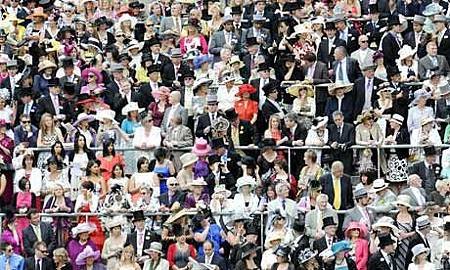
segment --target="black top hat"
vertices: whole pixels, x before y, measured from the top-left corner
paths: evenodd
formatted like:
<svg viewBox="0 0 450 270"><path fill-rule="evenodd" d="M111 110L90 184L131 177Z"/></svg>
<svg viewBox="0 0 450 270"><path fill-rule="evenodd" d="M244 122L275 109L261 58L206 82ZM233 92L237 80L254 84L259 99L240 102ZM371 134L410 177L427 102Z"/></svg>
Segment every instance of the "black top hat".
<svg viewBox="0 0 450 270"><path fill-rule="evenodd" d="M5 32L5 30L4 29L0 28L0 37L5 37L9 35Z"/></svg>
<svg viewBox="0 0 450 270"><path fill-rule="evenodd" d="M247 47L249 47L255 45L259 45L258 41L257 43L257 38L255 37L249 37L246 39L246 43Z"/></svg>
<svg viewBox="0 0 450 270"><path fill-rule="evenodd" d="M131 61L132 59L131 57L128 53L124 52L126 53L122 53L118 56L118 60L121 61L126 60Z"/></svg>
<svg viewBox="0 0 450 270"><path fill-rule="evenodd" d="M277 91L280 85L278 81L268 81L270 82L265 85L264 85L262 89L266 95L266 96L271 93Z"/></svg>
<svg viewBox="0 0 450 270"><path fill-rule="evenodd" d="M283 11L293 11L301 9L302 7L300 3L301 2L290 2L286 3L283 7Z"/></svg>
<svg viewBox="0 0 450 270"><path fill-rule="evenodd" d="M161 43L159 39L155 37L150 38L149 40L147 40L145 45L149 47L153 46L154 45L161 45Z"/></svg>
<svg viewBox="0 0 450 270"><path fill-rule="evenodd" d="M131 2L128 4L129 8L137 8L142 9L146 6L144 4L139 2L140 1L135 1Z"/></svg>
<svg viewBox="0 0 450 270"><path fill-rule="evenodd" d="M391 78L391 77L401 73L398 67L397 66L397 65L393 66L388 66L387 69L387 73L388 79Z"/></svg>
<svg viewBox="0 0 450 270"><path fill-rule="evenodd" d="M369 13L372 14L379 13L378 4L374 3L376 4L370 4L369 7Z"/></svg>
<svg viewBox="0 0 450 270"><path fill-rule="evenodd" d="M271 138L265 138L261 141L260 146L261 148L270 147L275 147L276 145L275 140Z"/></svg>
<svg viewBox="0 0 450 270"><path fill-rule="evenodd" d="M148 74L155 72L160 72L160 66L158 65L152 65L148 67Z"/></svg>
<svg viewBox="0 0 450 270"><path fill-rule="evenodd" d="M383 234L378 236L379 240L379 247L382 248L384 247L395 243L395 240L393 240L390 234Z"/></svg>
<svg viewBox="0 0 450 270"><path fill-rule="evenodd" d="M145 220L145 218L143 210L136 210L138 211L134 211L133 214L132 222L141 221Z"/></svg>
<svg viewBox="0 0 450 270"><path fill-rule="evenodd" d="M429 156L436 155L437 153L435 147L431 145L427 146L424 147L424 152L425 156Z"/></svg>
<svg viewBox="0 0 450 270"><path fill-rule="evenodd" d="M450 222L446 222L444 225L444 231L450 231Z"/></svg>
<svg viewBox="0 0 450 270"><path fill-rule="evenodd" d="M260 230L257 226L252 223L248 223L247 226L246 230L245 235L258 235L260 234Z"/></svg>
<svg viewBox="0 0 450 270"><path fill-rule="evenodd" d="M323 221L323 227L322 227L323 229L328 226L332 225L336 226L337 225L332 216L328 216L328 217L323 218L322 223Z"/></svg>
<svg viewBox="0 0 450 270"><path fill-rule="evenodd" d="M150 61L152 60L152 56L151 53L147 52L143 52L141 59L141 62L145 62Z"/></svg>
<svg viewBox="0 0 450 270"><path fill-rule="evenodd" d="M336 30L336 27L334 22L331 22L329 21L325 23L325 28L323 29L328 30Z"/></svg>
<svg viewBox="0 0 450 270"><path fill-rule="evenodd" d="M243 156L241 159L241 164L244 165L245 165L250 168L256 168L256 161L253 157L249 156Z"/></svg>
<svg viewBox="0 0 450 270"><path fill-rule="evenodd" d="M212 155L208 156L208 164L211 165L213 164L221 161L221 158L217 155L213 154L215 155Z"/></svg>
<svg viewBox="0 0 450 270"><path fill-rule="evenodd" d="M257 72L264 71L269 71L270 69L270 65L265 62L264 62L262 63L261 63L258 65Z"/></svg>
<svg viewBox="0 0 450 270"><path fill-rule="evenodd" d="M260 247L253 243L249 242L248 242L242 246L241 249L241 260L243 260L249 256L254 252L258 251L261 247Z"/></svg>
<svg viewBox="0 0 450 270"><path fill-rule="evenodd" d="M223 138L215 138L217 139L212 139L211 142L211 148L213 149L217 149L222 147L226 147L225 143Z"/></svg>
<svg viewBox="0 0 450 270"><path fill-rule="evenodd" d="M67 57L63 59L62 58L61 64L63 68L74 67L74 65L73 58Z"/></svg>
<svg viewBox="0 0 450 270"><path fill-rule="evenodd" d="M187 69L183 74L183 79L188 78L194 78L195 80L195 74L194 70L190 69Z"/></svg>
<svg viewBox="0 0 450 270"><path fill-rule="evenodd" d="M242 14L242 8L239 6L235 6L231 8L231 13L230 13L231 15L238 14Z"/></svg>
<svg viewBox="0 0 450 270"><path fill-rule="evenodd" d="M49 80L48 83L48 87L56 87L58 86L59 88L60 84L60 83L58 79L57 78L53 78Z"/></svg>
<svg viewBox="0 0 450 270"><path fill-rule="evenodd" d="M103 16L98 18L94 21L94 25L97 27L98 27L103 24L107 25L108 28L111 28L114 24L114 22L106 17L107 16Z"/></svg>
<svg viewBox="0 0 450 270"><path fill-rule="evenodd" d="M75 93L75 84L71 82L65 82L63 85L63 90L65 94L70 95L74 95Z"/></svg>
<svg viewBox="0 0 450 270"><path fill-rule="evenodd" d="M238 115L235 110L236 109L232 108L230 109L229 109L225 111L225 115L227 120L231 121L235 120L238 116Z"/></svg>
<svg viewBox="0 0 450 270"><path fill-rule="evenodd" d="M401 25L400 20L398 15L392 15L388 17L388 26L390 26Z"/></svg>
<svg viewBox="0 0 450 270"><path fill-rule="evenodd" d="M34 95L33 91L31 87L24 87L20 89L15 89L17 90L16 91L18 90L19 96L19 97L32 96Z"/></svg>
<svg viewBox="0 0 450 270"><path fill-rule="evenodd" d="M292 227L294 231L299 232L300 232L300 233L305 231L305 222L303 221L298 220L300 219L296 219L293 224L293 227Z"/></svg>

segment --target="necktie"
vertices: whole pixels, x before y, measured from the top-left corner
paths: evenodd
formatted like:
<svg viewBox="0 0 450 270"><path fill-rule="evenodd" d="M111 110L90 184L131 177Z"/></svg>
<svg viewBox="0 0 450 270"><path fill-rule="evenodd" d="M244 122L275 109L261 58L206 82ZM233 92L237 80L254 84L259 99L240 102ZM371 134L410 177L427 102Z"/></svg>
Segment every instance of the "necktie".
<svg viewBox="0 0 450 270"><path fill-rule="evenodd" d="M333 241L330 237L328 240L328 247L332 246L333 242Z"/></svg>
<svg viewBox="0 0 450 270"><path fill-rule="evenodd" d="M341 197L340 199L341 194L340 179L338 178L334 178L333 180L334 194L334 198L333 205L336 210L339 210L341 206Z"/></svg>
<svg viewBox="0 0 450 270"><path fill-rule="evenodd" d="M138 237L137 242L138 246L142 246L144 241L144 234L142 233L138 233Z"/></svg>
<svg viewBox="0 0 450 270"><path fill-rule="evenodd" d="M371 90L371 86L372 80L370 79L368 79L367 84L366 90L368 91Z"/></svg>
<svg viewBox="0 0 450 270"><path fill-rule="evenodd" d="M11 270L10 262L10 258L6 258L5 269L6 270Z"/></svg>
<svg viewBox="0 0 450 270"><path fill-rule="evenodd" d="M339 140L341 138L342 128L340 127L338 127Z"/></svg>
<svg viewBox="0 0 450 270"><path fill-rule="evenodd" d="M213 122L214 121L216 117L214 113L213 112L211 119L212 117Z"/></svg>
<svg viewBox="0 0 450 270"><path fill-rule="evenodd" d="M340 60L338 63L337 77L336 82L343 82L343 76L342 63Z"/></svg>
<svg viewBox="0 0 450 270"><path fill-rule="evenodd" d="M286 208L286 202L283 198L282 203L282 207L284 211Z"/></svg>
<svg viewBox="0 0 450 270"><path fill-rule="evenodd" d="M26 103L25 106L25 112L23 112L27 115L31 114L30 113L30 107L29 103Z"/></svg>
<svg viewBox="0 0 450 270"><path fill-rule="evenodd" d="M36 262L35 270L41 270L40 263L41 260L39 258Z"/></svg>
<svg viewBox="0 0 450 270"><path fill-rule="evenodd" d="M52 95L53 103L55 109L55 113L58 114L59 114L59 103L58 96L56 95Z"/></svg>
<svg viewBox="0 0 450 270"><path fill-rule="evenodd" d="M432 57L432 62L433 66L438 66L438 62L436 57Z"/></svg>
<svg viewBox="0 0 450 270"><path fill-rule="evenodd" d="M42 239L40 227L38 224L37 226L33 226L34 228L35 233L38 240L38 241L42 241Z"/></svg>

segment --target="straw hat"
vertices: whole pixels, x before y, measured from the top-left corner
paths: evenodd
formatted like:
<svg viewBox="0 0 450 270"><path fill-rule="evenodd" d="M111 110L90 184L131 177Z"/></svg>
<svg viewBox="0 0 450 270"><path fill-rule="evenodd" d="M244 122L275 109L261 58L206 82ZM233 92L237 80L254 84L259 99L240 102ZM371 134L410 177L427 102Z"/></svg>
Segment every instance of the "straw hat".
<svg viewBox="0 0 450 270"><path fill-rule="evenodd" d="M182 164L183 169L184 168L193 164L198 160L198 158L195 154L191 153L186 153L180 156L180 160Z"/></svg>
<svg viewBox="0 0 450 270"><path fill-rule="evenodd" d="M91 233L95 231L96 231L97 228L92 224L88 223L84 222L86 223L79 223L76 227L72 228L72 233L73 237L75 237L81 233Z"/></svg>
<svg viewBox="0 0 450 270"><path fill-rule="evenodd" d="M199 177L199 178L193 180L190 184L191 187L202 186L200 187L206 186L208 185L206 181L204 181L203 177Z"/></svg>
<svg viewBox="0 0 450 270"><path fill-rule="evenodd" d="M138 42L138 41L133 39L133 40L130 41L127 48L125 49L128 51L130 51L134 49L138 49L139 51L143 49L144 43L142 42Z"/></svg>
<svg viewBox="0 0 450 270"><path fill-rule="evenodd" d="M182 209L175 213L172 213L166 221L165 224L170 224L183 217L189 214L187 210L186 209Z"/></svg>
<svg viewBox="0 0 450 270"><path fill-rule="evenodd" d="M435 119L431 117L427 117L423 119L422 118L421 125L421 126L428 125L426 124L434 123L435 121Z"/></svg>
<svg viewBox="0 0 450 270"><path fill-rule="evenodd" d="M125 220L120 216L116 216L110 219L110 220L105 223L106 227L110 230L115 227L122 226L125 224Z"/></svg>
<svg viewBox="0 0 450 270"><path fill-rule="evenodd" d="M33 9L33 13L31 15L27 16L27 19L31 19L35 17L42 17L46 18L48 17L46 13L45 13L43 8L42 7L38 7Z"/></svg>
<svg viewBox="0 0 450 270"><path fill-rule="evenodd" d="M98 250L94 251L91 246L87 245L81 253L80 252L76 258L76 265L81 266L86 264L86 259L92 257L94 258L94 261L98 260L100 257L100 251Z"/></svg>
<svg viewBox="0 0 450 270"><path fill-rule="evenodd" d="M411 199L409 195L398 195L397 200L392 203L397 207L400 205L404 206L408 208L412 208L411 207L410 201Z"/></svg>
<svg viewBox="0 0 450 270"><path fill-rule="evenodd" d="M394 114L389 120L389 121L394 122L400 125L402 125L404 121L404 117L398 114Z"/></svg>
<svg viewBox="0 0 450 270"><path fill-rule="evenodd" d="M353 85L352 83L348 84L338 83L333 83L335 84L330 84L328 87L328 91L330 95L335 95L335 91L338 89L344 89L344 93L348 93L349 92L353 89Z"/></svg>
<svg viewBox="0 0 450 270"><path fill-rule="evenodd" d="M195 81L193 85L192 89L194 92L201 86L205 85L210 86L213 82L213 80L206 78L202 77L204 78L201 78Z"/></svg>
<svg viewBox="0 0 450 270"><path fill-rule="evenodd" d="M239 56L235 55L233 55L229 61L229 65L231 66L236 63L239 63L239 69L245 67L245 64L240 60Z"/></svg>
<svg viewBox="0 0 450 270"><path fill-rule="evenodd" d="M431 223L428 216L426 215L422 215L424 216L419 216L416 220L416 228L417 230L421 230L431 226Z"/></svg>
<svg viewBox="0 0 450 270"><path fill-rule="evenodd" d="M372 187L371 192L374 193L381 191L387 188L389 185L390 184L386 183L384 179L376 179L373 183Z"/></svg>
<svg viewBox="0 0 450 270"><path fill-rule="evenodd" d="M52 68L55 69L57 68L56 64L48 60L43 60L45 61L40 62L38 66L38 72L41 72L48 68Z"/></svg>
<svg viewBox="0 0 450 270"><path fill-rule="evenodd" d="M131 102L122 108L122 115L128 115L128 113L134 111L138 111L138 113L140 113L144 111L146 109L142 108L139 108L138 103L136 102Z"/></svg>
<svg viewBox="0 0 450 270"><path fill-rule="evenodd" d="M390 228L392 231L394 235L398 235L399 231L399 229L394 225L394 221L391 217L383 216L374 224L372 225L372 229L375 230L376 230L381 227L383 227Z"/></svg>
<svg viewBox="0 0 450 270"><path fill-rule="evenodd" d="M302 83L292 85L287 88L287 92L291 95L297 97L299 97L299 91L304 89L308 92L306 93L314 93L313 85L302 82Z"/></svg>
<svg viewBox="0 0 450 270"><path fill-rule="evenodd" d="M272 233L268 236L267 241L268 242L270 247L273 245L271 242L276 241L280 241L284 239L284 234L280 232L274 232L276 233Z"/></svg>
<svg viewBox="0 0 450 270"><path fill-rule="evenodd" d="M117 123L115 119L115 111L109 109L105 109L97 112L96 117L97 120L101 121L105 119L107 119Z"/></svg>

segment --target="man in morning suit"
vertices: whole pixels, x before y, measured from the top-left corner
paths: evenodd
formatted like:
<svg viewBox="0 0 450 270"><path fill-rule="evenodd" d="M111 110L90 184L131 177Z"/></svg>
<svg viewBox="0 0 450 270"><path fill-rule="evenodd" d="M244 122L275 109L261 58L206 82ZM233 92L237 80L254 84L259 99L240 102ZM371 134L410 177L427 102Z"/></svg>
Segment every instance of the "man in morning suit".
<svg viewBox="0 0 450 270"><path fill-rule="evenodd" d="M390 30L384 37L381 43L382 51L384 54L384 62L386 67L391 65L391 67L396 66L396 61L399 57L398 52L402 46L402 41L399 39L402 29L403 31L398 15L391 15L388 19L388 26Z"/></svg>
<svg viewBox="0 0 450 270"><path fill-rule="evenodd" d="M449 64L444 55L438 55L438 48L435 41L429 41L426 46L427 55L418 60L418 75L420 80L425 80L431 77L431 72L436 71L441 74L446 75L450 72Z"/></svg>
<svg viewBox="0 0 450 270"><path fill-rule="evenodd" d="M148 255L145 255L145 250L150 248L150 244L155 241L158 242L162 239L157 235L149 230L145 228L145 220L144 213L141 209L137 211L133 212L133 217L132 221L135 228L134 232L127 235L125 246L132 245L135 251L137 262L141 265L143 265L145 260L149 258Z"/></svg>
<svg viewBox="0 0 450 270"><path fill-rule="evenodd" d="M40 213L35 210L37 209L30 209L26 217L30 220L30 225L23 230L23 244L25 252L27 256L35 256L34 243L43 241L45 244L50 255L56 247L56 239L51 225L47 223L41 221Z"/></svg>
<svg viewBox="0 0 450 270"><path fill-rule="evenodd" d="M374 107L374 103L378 98L377 93L378 87L383 81L379 79L374 76L375 72L376 66L372 64L368 64L361 67L364 76L356 80L353 87L353 91L355 103L353 113L353 119L356 119L358 115L360 115L362 111L370 109Z"/></svg>
<svg viewBox="0 0 450 270"><path fill-rule="evenodd" d="M284 113L282 107L278 104L277 100L278 96L278 91L279 85L280 85L278 81L274 81L266 84L263 88L264 94L265 92L266 99L262 107L262 115L265 122L266 123L268 123L270 116L276 113L278 113L284 116Z"/></svg>
<svg viewBox="0 0 450 270"><path fill-rule="evenodd" d="M437 152L434 146L425 146L424 149L425 155L425 159L417 162L412 165L409 169L409 174L417 174L423 181L422 186L425 190L427 195L430 196L431 192L435 190L435 185L437 177L435 170L437 158Z"/></svg>
<svg viewBox="0 0 450 270"><path fill-rule="evenodd" d="M214 251L213 244L210 240L206 240L203 244L203 247L204 255L200 256L197 257L197 261L200 263L210 264L217 266L219 270L228 270L227 265L225 259L220 255L215 252Z"/></svg>
<svg viewBox="0 0 450 270"><path fill-rule="evenodd" d="M428 216L426 215L422 215L424 216L419 216L416 220L416 226L414 235L409 238L410 239L409 244L408 250L399 250L399 252L405 253L403 254L406 258L405 262L408 266L412 261L413 255L412 251L415 246L419 244L423 244L426 248L430 249L430 244L427 239L427 237L431 230L431 223ZM428 254L428 260L430 260L430 254Z"/></svg>
<svg viewBox="0 0 450 270"><path fill-rule="evenodd" d="M344 16L340 15L336 15L334 19L333 20L335 24L335 26L337 30L337 35L340 39L345 41L348 52L350 54L352 53L358 49L358 37L359 35L358 31L353 28L350 28L347 24L347 19L345 15Z"/></svg>
<svg viewBox="0 0 450 270"><path fill-rule="evenodd" d="M218 117L223 116L219 111L218 113L218 103L217 96L215 95L208 95L207 98L207 112L203 114L198 117L197 122L195 134L196 137L202 137L206 139L208 141L212 134L211 131L211 123L218 118Z"/></svg>
<svg viewBox="0 0 450 270"><path fill-rule="evenodd" d="M345 47L341 46L341 47L336 48L334 53L335 59L332 65L333 69L333 82L350 83L354 83L357 78L361 77L361 72L359 66L358 61L354 59L347 56L347 51Z"/></svg>
<svg viewBox="0 0 450 270"><path fill-rule="evenodd" d="M353 159L353 151L349 148L355 143L355 134L353 125L345 122L343 113L339 111L335 111L332 115L334 123L329 125L328 128L330 136L329 137L328 144L333 150L334 148L332 159L333 157L333 161L340 160L344 163L344 172L349 174L353 171L352 167Z"/></svg>
<svg viewBox="0 0 450 270"><path fill-rule="evenodd" d="M55 267L52 260L46 256L50 255L49 254L47 247L48 246L44 243L46 242L38 241L33 245L35 255L33 256L28 257L25 261L25 270L51 270L55 269Z"/></svg>
<svg viewBox="0 0 450 270"><path fill-rule="evenodd" d="M379 250L372 255L369 259L368 266L368 270L396 270L396 266L394 256L396 249L394 245L396 242L391 236L390 234L384 234L378 236L379 240Z"/></svg>
<svg viewBox="0 0 450 270"><path fill-rule="evenodd" d="M323 37L319 45L317 55L317 59L322 62L327 64L329 70L332 68L332 64L334 61L334 52L337 47L346 46L346 42L335 35L337 31L334 22L326 22L324 30L326 34L326 37Z"/></svg>
<svg viewBox="0 0 450 270"><path fill-rule="evenodd" d="M322 219L322 228L326 234L319 238L313 242L312 247L313 245L313 250L316 250L319 254L325 250L327 249L331 249L331 247L338 239L336 235L337 229L337 225L332 216L327 216ZM321 258L320 255L318 261L322 268L321 269L323 268L325 263L324 262Z"/></svg>
<svg viewBox="0 0 450 270"><path fill-rule="evenodd" d="M311 80L314 85L330 83L327 64L323 62L317 60L317 58L315 54L311 52L307 52L303 57L303 70L305 79ZM328 95L327 91L327 87L322 87L316 86L315 89L316 114L317 115L323 115L325 108L326 102Z"/></svg>
<svg viewBox="0 0 450 270"><path fill-rule="evenodd" d="M348 93L352 90L353 86L352 84L346 84L338 83L328 86L328 92L330 96L327 100L325 107L325 115L331 120L335 111L340 111L344 116L344 120L348 123L354 122L353 115L353 97L351 93Z"/></svg>

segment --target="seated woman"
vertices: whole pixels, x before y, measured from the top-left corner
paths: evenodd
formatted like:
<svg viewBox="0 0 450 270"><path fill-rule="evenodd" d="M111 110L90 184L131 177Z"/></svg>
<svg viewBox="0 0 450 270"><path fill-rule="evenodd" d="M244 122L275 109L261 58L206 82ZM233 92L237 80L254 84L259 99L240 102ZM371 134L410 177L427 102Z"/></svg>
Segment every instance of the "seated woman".
<svg viewBox="0 0 450 270"><path fill-rule="evenodd" d="M235 194L233 201L233 209L237 212L242 212L249 215L253 213L258 210L259 199L255 193L253 192L256 187L256 183L254 178L250 176L244 176L237 179L236 185L238 193Z"/></svg>
<svg viewBox="0 0 450 270"><path fill-rule="evenodd" d="M107 140L103 145L102 156L97 158L101 163L100 167L102 171L102 175L104 180L107 182L111 177L113 165L120 164L125 167L125 164L123 156L115 151L114 140Z"/></svg>
<svg viewBox="0 0 450 270"><path fill-rule="evenodd" d="M73 269L82 270L87 270L91 269L96 270L106 270L106 267L101 263L100 258L100 251L98 250L94 251L90 246L86 246L77 256L74 262L75 262L77 268L74 267Z"/></svg>
<svg viewBox="0 0 450 270"><path fill-rule="evenodd" d="M281 145L289 140L288 138L282 129L281 122L281 118L278 114L274 114L270 116L269 121L268 128L264 133L264 138L267 139L273 139L275 142L277 146Z"/></svg>
<svg viewBox="0 0 450 270"><path fill-rule="evenodd" d="M311 128L308 132L307 136L305 140L305 145L308 146L317 146L321 147L326 145L328 142L328 138L329 136L327 126L328 121L328 117L326 116L324 117L317 117L317 118L313 120L313 124ZM321 164L322 154L322 150L318 149L317 150L313 150L316 152L317 156L317 161L320 165Z"/></svg>
<svg viewBox="0 0 450 270"><path fill-rule="evenodd" d="M191 208L197 208L200 204L205 206L209 205L210 201L210 198L207 192L204 192L205 188L203 187L207 186L207 184L202 178L200 178L193 180L193 181L190 186L191 186L191 192L187 194L185 200L184 204L184 208L190 209Z"/></svg>
<svg viewBox="0 0 450 270"><path fill-rule="evenodd" d="M43 183L41 191L41 196L45 196L43 202L45 206L48 200L52 194L56 184L58 184L64 187L64 192L68 195L71 188L70 184L67 178L67 176L62 170L62 165L55 157L50 157L47 161L47 167L48 172L45 175L43 179Z"/></svg>
<svg viewBox="0 0 450 270"><path fill-rule="evenodd" d="M141 268L137 262L136 263L136 258L134 249L132 245L128 245L123 249L121 253L120 260L114 266L114 267L108 269L119 270L141 270Z"/></svg>
<svg viewBox="0 0 450 270"><path fill-rule="evenodd" d="M91 234L96 230L95 226L89 223L80 223L72 229L72 239L68 242L67 247L68 253L69 251L69 256L72 267L73 270L81 270L84 269L75 262L77 258L88 246L92 250L98 251L98 253L97 260L100 256L100 252L98 248L90 238L90 234Z"/></svg>
<svg viewBox="0 0 450 270"><path fill-rule="evenodd" d="M7 211L5 217L4 221L3 219L2 230L3 230L0 239L2 243L6 243L12 246L13 250L14 253L18 255L22 254L22 231L18 231L17 225L16 218L13 212L9 211Z"/></svg>

